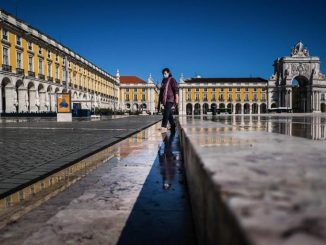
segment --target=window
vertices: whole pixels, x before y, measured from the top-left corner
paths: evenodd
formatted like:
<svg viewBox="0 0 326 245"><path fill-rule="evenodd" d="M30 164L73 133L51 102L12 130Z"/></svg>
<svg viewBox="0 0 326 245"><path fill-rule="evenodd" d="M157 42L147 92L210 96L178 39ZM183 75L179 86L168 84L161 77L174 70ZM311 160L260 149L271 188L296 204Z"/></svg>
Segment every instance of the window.
<svg viewBox="0 0 326 245"><path fill-rule="evenodd" d="M38 66L39 70L39 74L43 74L43 59L41 58L39 58L39 68Z"/></svg>
<svg viewBox="0 0 326 245"><path fill-rule="evenodd" d="M63 81L66 81L66 72L65 68L63 68L62 73L62 77Z"/></svg>
<svg viewBox="0 0 326 245"><path fill-rule="evenodd" d="M321 94L321 100L325 100L325 94Z"/></svg>
<svg viewBox="0 0 326 245"><path fill-rule="evenodd" d="M144 93L145 92L145 88L142 88L142 92Z"/></svg>
<svg viewBox="0 0 326 245"><path fill-rule="evenodd" d="M2 34L2 39L8 41L8 31L3 29Z"/></svg>
<svg viewBox="0 0 326 245"><path fill-rule="evenodd" d="M63 63L63 66L65 66L65 58L62 59Z"/></svg>
<svg viewBox="0 0 326 245"><path fill-rule="evenodd" d="M199 88L196 88L197 93L199 90Z"/></svg>
<svg viewBox="0 0 326 245"><path fill-rule="evenodd" d="M129 101L129 94L126 94L126 101Z"/></svg>
<svg viewBox="0 0 326 245"><path fill-rule="evenodd" d="M220 94L220 100L223 101L224 101L224 94Z"/></svg>
<svg viewBox="0 0 326 245"><path fill-rule="evenodd" d="M29 56L28 59L28 67L29 71L33 71L33 56Z"/></svg>
<svg viewBox="0 0 326 245"><path fill-rule="evenodd" d="M9 49L7 47L3 47L3 64L5 65L9 65L9 57L8 52L9 54Z"/></svg>
<svg viewBox="0 0 326 245"><path fill-rule="evenodd" d="M236 97L238 102L239 100L240 102L240 94L235 95L238 97Z"/></svg>
<svg viewBox="0 0 326 245"><path fill-rule="evenodd" d="M191 101L191 94L189 92L188 97L188 101Z"/></svg>
<svg viewBox="0 0 326 245"><path fill-rule="evenodd" d="M47 55L48 59L51 59L51 52L52 51L48 50L48 54Z"/></svg>
<svg viewBox="0 0 326 245"><path fill-rule="evenodd" d="M126 92L129 92L129 88L126 88Z"/></svg>
<svg viewBox="0 0 326 245"><path fill-rule="evenodd" d="M39 53L38 51L39 55L42 55L42 49L43 48L39 47Z"/></svg>
<svg viewBox="0 0 326 245"><path fill-rule="evenodd" d="M134 101L137 101L137 93L135 93L134 96Z"/></svg>
<svg viewBox="0 0 326 245"><path fill-rule="evenodd" d="M266 96L263 92L262 96L262 100L265 100Z"/></svg>
<svg viewBox="0 0 326 245"><path fill-rule="evenodd" d="M195 98L196 101L199 101L199 95L200 94L196 93Z"/></svg>
<svg viewBox="0 0 326 245"><path fill-rule="evenodd" d="M204 92L207 92L207 88L204 88Z"/></svg>
<svg viewBox="0 0 326 245"><path fill-rule="evenodd" d="M237 92L240 92L240 87L237 87Z"/></svg>
<svg viewBox="0 0 326 245"><path fill-rule="evenodd" d="M32 42L28 41L28 50L32 50L33 49L32 46L33 48Z"/></svg>
<svg viewBox="0 0 326 245"><path fill-rule="evenodd" d="M254 92L258 91L257 90L257 88L254 88Z"/></svg>
<svg viewBox="0 0 326 245"><path fill-rule="evenodd" d="M16 35L16 44L17 46L21 46L22 44L22 38L18 35Z"/></svg>
<svg viewBox="0 0 326 245"><path fill-rule="evenodd" d="M225 91L224 90L224 88L221 88L221 92Z"/></svg>
<svg viewBox="0 0 326 245"><path fill-rule="evenodd" d="M58 55L56 53L55 61L58 62Z"/></svg>
<svg viewBox="0 0 326 245"><path fill-rule="evenodd" d="M145 101L145 94L142 94L142 101Z"/></svg>
<svg viewBox="0 0 326 245"><path fill-rule="evenodd" d="M228 90L230 93L232 90L232 88L230 86Z"/></svg>
<svg viewBox="0 0 326 245"><path fill-rule="evenodd" d="M207 93L204 93L203 99L205 100L203 101L207 101Z"/></svg>
<svg viewBox="0 0 326 245"><path fill-rule="evenodd" d="M56 79L59 79L59 66L56 66L55 75Z"/></svg>
<svg viewBox="0 0 326 245"><path fill-rule="evenodd" d="M256 102L257 99L257 95L258 94L254 93L254 97L253 97Z"/></svg>
<svg viewBox="0 0 326 245"><path fill-rule="evenodd" d="M249 97L247 93L245 95L245 100L248 101L249 99Z"/></svg>
<svg viewBox="0 0 326 245"><path fill-rule="evenodd" d="M228 100L231 101L232 99L232 94L228 94Z"/></svg>
<svg viewBox="0 0 326 245"><path fill-rule="evenodd" d="M16 54L17 62L17 68L21 69L22 67L22 53L21 52L17 52Z"/></svg>
<svg viewBox="0 0 326 245"><path fill-rule="evenodd" d="M48 71L48 75L50 78L52 74L51 73L51 62L48 62L48 68L47 73Z"/></svg>
<svg viewBox="0 0 326 245"><path fill-rule="evenodd" d="M188 88L188 92L191 92L191 88Z"/></svg>
<svg viewBox="0 0 326 245"><path fill-rule="evenodd" d="M212 91L215 92L216 90L215 86L213 89L212 87Z"/></svg>
<svg viewBox="0 0 326 245"><path fill-rule="evenodd" d="M247 88L244 90L247 92L250 90Z"/></svg>

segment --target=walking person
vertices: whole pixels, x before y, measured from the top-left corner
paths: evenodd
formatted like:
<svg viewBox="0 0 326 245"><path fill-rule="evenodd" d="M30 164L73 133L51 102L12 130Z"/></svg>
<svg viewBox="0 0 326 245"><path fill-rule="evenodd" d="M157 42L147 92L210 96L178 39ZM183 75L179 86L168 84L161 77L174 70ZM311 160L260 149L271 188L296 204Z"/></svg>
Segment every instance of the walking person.
<svg viewBox="0 0 326 245"><path fill-rule="evenodd" d="M168 68L164 68L162 71L163 78L162 83L162 85L160 89L159 97L159 101L164 107L163 117L160 130L163 132L167 132L167 124L169 121L171 129L171 130L175 130L176 125L173 116L172 108L174 105L177 106L179 101L179 90L178 85L176 81L172 76L172 74Z"/></svg>

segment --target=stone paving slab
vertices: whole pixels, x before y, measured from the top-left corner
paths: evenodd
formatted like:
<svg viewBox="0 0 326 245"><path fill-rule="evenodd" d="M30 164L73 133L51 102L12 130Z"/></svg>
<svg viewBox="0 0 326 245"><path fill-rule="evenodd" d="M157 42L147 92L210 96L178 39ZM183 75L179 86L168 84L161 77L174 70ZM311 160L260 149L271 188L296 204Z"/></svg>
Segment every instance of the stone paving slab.
<svg viewBox="0 0 326 245"><path fill-rule="evenodd" d="M157 129L160 125L157 124L110 147L112 149L106 154L114 154L113 158L103 164L80 181L71 186L51 199L38 206L15 222L9 224L0 230L0 244L5 245L31 244L36 245L51 244L118 244L122 245L126 244L143 245L151 244L164 245L189 245L196 244L196 237L194 232L189 201L185 185L185 180L179 143L177 135L167 134L163 144L161 134ZM169 189L162 189L165 182L170 184Z"/></svg>
<svg viewBox="0 0 326 245"><path fill-rule="evenodd" d="M199 242L203 244L253 244L273 245L326 244L326 141L313 140L276 133L272 133L252 129L249 124L245 125L239 120L232 123L228 120L215 121L180 118L180 125L182 129L182 143L184 151L188 184ZM312 120L308 117L306 123Z"/></svg>
<svg viewBox="0 0 326 245"><path fill-rule="evenodd" d="M31 121L15 123L5 121L0 123L0 198L1 198L29 184L81 159L121 140L157 122L161 118L157 116L133 116L111 120L91 121L75 121L68 123L58 123L54 121Z"/></svg>

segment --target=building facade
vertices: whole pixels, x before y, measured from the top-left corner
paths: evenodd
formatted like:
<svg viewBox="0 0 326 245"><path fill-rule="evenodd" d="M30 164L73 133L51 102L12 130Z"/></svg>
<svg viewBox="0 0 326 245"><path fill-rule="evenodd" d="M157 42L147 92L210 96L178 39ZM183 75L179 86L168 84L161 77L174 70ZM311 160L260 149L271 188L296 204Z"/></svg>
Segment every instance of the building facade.
<svg viewBox="0 0 326 245"><path fill-rule="evenodd" d="M311 56L307 48L303 44L301 41L295 45L291 52L291 55L276 59L274 62L274 75L268 80L269 96L269 108L288 108L295 112L309 112L307 113L316 112L326 112L326 103L325 99L326 95L326 78L320 69L320 58L316 56Z"/></svg>
<svg viewBox="0 0 326 245"><path fill-rule="evenodd" d="M1 87L0 92L0 113L25 112L56 112L56 93L71 92L72 96L72 103L79 103L82 108L119 108L119 79L116 78L50 37L44 34L0 9L0 83Z"/></svg>
<svg viewBox="0 0 326 245"><path fill-rule="evenodd" d="M135 112L136 111L143 111L152 114L157 111L158 95L158 89L155 85L152 76L150 75L147 82L135 76L121 76L117 75L120 81L120 90L121 106L123 110Z"/></svg>
<svg viewBox="0 0 326 245"><path fill-rule="evenodd" d="M200 77L188 79L184 79L182 75L180 79L180 92L179 114L184 115L198 115L207 114L210 110L226 108L230 109L232 114L258 114L267 112L267 80L260 78L200 78Z"/></svg>

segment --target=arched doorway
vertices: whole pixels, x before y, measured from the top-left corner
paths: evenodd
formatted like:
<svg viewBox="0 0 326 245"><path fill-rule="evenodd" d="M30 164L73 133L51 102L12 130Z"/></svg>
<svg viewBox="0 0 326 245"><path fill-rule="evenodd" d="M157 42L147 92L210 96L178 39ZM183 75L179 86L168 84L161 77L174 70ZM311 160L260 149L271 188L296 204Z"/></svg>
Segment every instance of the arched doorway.
<svg viewBox="0 0 326 245"><path fill-rule="evenodd" d="M228 103L227 105L227 109L230 109L232 114L233 112L233 104L232 103Z"/></svg>
<svg viewBox="0 0 326 245"><path fill-rule="evenodd" d="M25 107L23 103L25 102L25 96L24 92L27 91L24 89L24 85L22 80L18 80L16 83L15 88L14 101L14 105L16 108L16 112L22 112L26 109L23 107Z"/></svg>
<svg viewBox="0 0 326 245"><path fill-rule="evenodd" d="M217 104L216 103L212 103L211 106L212 114L215 115L217 114Z"/></svg>
<svg viewBox="0 0 326 245"><path fill-rule="evenodd" d="M6 77L1 81L1 106L2 104L1 109L0 113L1 111L1 113L5 113L9 111L7 110L9 105L7 105L8 95L6 91L6 87L10 85L11 83L10 79Z"/></svg>
<svg viewBox="0 0 326 245"><path fill-rule="evenodd" d="M260 106L260 113L266 113L267 111L267 107L265 103L262 103Z"/></svg>
<svg viewBox="0 0 326 245"><path fill-rule="evenodd" d="M249 103L245 103L244 106L244 114L249 114L250 112L250 104Z"/></svg>
<svg viewBox="0 0 326 245"><path fill-rule="evenodd" d="M186 106L186 114L188 115L192 115L192 104L190 103L189 102Z"/></svg>
<svg viewBox="0 0 326 245"><path fill-rule="evenodd" d="M207 114L207 113L209 109L209 105L206 103L204 103L203 106L203 114Z"/></svg>
<svg viewBox="0 0 326 245"><path fill-rule="evenodd" d="M271 104L271 108L277 108L277 104L278 103L274 102Z"/></svg>
<svg viewBox="0 0 326 245"><path fill-rule="evenodd" d="M321 103L321 112L325 113L326 111L326 104L325 103Z"/></svg>
<svg viewBox="0 0 326 245"><path fill-rule="evenodd" d="M129 110L130 110L131 106L130 103L127 103L126 105L126 109Z"/></svg>
<svg viewBox="0 0 326 245"><path fill-rule="evenodd" d="M194 106L194 115L200 115L201 113L201 107L199 103L196 103Z"/></svg>
<svg viewBox="0 0 326 245"><path fill-rule="evenodd" d="M239 103L237 103L235 109L236 110L235 113L237 114L241 114L241 104Z"/></svg>
<svg viewBox="0 0 326 245"><path fill-rule="evenodd" d="M219 106L220 109L225 109L225 104L223 103L222 102Z"/></svg>
<svg viewBox="0 0 326 245"><path fill-rule="evenodd" d="M254 114L258 114L258 104L256 103L255 102L252 106L252 113Z"/></svg>
<svg viewBox="0 0 326 245"><path fill-rule="evenodd" d="M141 106L141 110L143 111L144 109L146 112L147 107L146 103L143 103Z"/></svg>
<svg viewBox="0 0 326 245"><path fill-rule="evenodd" d="M307 112L311 109L308 106L308 90L309 82L307 78L303 76L296 76L292 81L292 108L293 112Z"/></svg>

